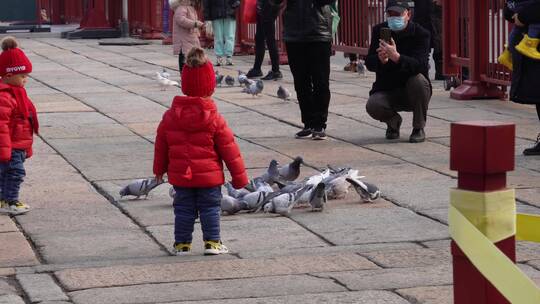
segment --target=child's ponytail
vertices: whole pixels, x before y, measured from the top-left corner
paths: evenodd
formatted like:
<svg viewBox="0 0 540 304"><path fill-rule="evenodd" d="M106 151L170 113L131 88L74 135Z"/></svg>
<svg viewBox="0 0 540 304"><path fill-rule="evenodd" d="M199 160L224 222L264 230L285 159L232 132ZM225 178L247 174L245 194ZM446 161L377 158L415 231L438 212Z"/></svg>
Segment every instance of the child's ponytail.
<svg viewBox="0 0 540 304"><path fill-rule="evenodd" d="M188 52L187 56L186 63L189 67L198 67L206 64L207 62L207 58L203 49L199 47L194 47Z"/></svg>
<svg viewBox="0 0 540 304"><path fill-rule="evenodd" d="M3 39L2 40L1 45L2 51L6 51L10 49L14 49L18 47L18 43L15 38L11 36L8 36Z"/></svg>

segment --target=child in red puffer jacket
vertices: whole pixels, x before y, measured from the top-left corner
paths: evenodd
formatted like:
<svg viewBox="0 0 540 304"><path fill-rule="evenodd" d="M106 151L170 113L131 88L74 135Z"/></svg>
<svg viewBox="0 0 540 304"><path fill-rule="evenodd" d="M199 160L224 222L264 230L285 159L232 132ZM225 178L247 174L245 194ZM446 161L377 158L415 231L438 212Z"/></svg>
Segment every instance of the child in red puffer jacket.
<svg viewBox="0 0 540 304"><path fill-rule="evenodd" d="M212 65L201 48L194 47L187 54L187 62L182 71L182 91L188 96L176 96L170 109L166 111L158 127L155 144L154 173L159 182L163 179L163 175L167 173L169 183L173 185L176 192L174 200L175 224L175 241L174 248L177 255L189 253L191 249L192 234L196 217L200 216L206 255L214 255L228 252L227 248L222 244L220 234L220 220L221 186L224 182L223 160L227 166L232 176L232 185L238 189L247 185L248 180L241 154L232 132L228 127L225 120L218 112L216 106L211 98L216 84L214 71Z"/></svg>
<svg viewBox="0 0 540 304"><path fill-rule="evenodd" d="M29 211L30 207L19 200L19 193L20 187L26 174L23 162L32 155L33 134L38 132L38 123L36 109L27 95L24 87L27 81L28 74L32 72L32 64L22 50L18 48L18 44L14 37L6 37L1 41L2 52L0 56L0 179L0 212L14 214L21 214Z"/></svg>

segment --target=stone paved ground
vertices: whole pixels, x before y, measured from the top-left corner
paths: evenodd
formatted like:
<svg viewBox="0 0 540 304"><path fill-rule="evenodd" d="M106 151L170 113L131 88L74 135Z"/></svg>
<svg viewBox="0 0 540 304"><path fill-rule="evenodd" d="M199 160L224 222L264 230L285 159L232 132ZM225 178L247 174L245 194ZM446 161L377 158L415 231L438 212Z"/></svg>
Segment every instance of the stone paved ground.
<svg viewBox="0 0 540 304"><path fill-rule="evenodd" d="M300 124L297 100L283 101L274 97L279 82L267 82L263 96L254 98L240 93L238 87L217 89L215 101L235 132L251 176L261 173L273 157L283 164L301 154L307 162L301 175L308 176L327 164L356 167L383 191L383 198L372 204L360 203L354 192L341 201L332 201L323 213L314 213L304 209L295 209L289 218L263 214L243 214L224 217L222 222L223 240L231 248L232 254L216 257L203 257L198 226L193 256L177 257L171 255L173 218L167 186L160 186L146 200L120 199L117 191L130 180L151 176L154 137L157 124L179 88L160 91L152 77L160 68L176 69L176 60L168 47L156 43L146 46L99 46L96 40L70 41L53 38L32 38L21 40L35 66L28 89L40 113L42 135L36 139L35 156L27 162L28 176L21 195L33 207L30 213L16 217L0 216L0 303L192 303L364 303L369 304L452 303L452 281L446 213L450 187L456 186L456 173L449 170L449 126L452 121L485 119L515 122L517 126L516 170L510 174L509 182L517 191L519 210L540 214L540 157L521 157L520 151L533 143L540 127L533 108L496 100L452 101L436 82L427 125L428 142L411 145L405 140L410 132L411 115L405 114L402 140L388 143L384 138L384 125L369 118L364 109L373 75L363 76L342 72L339 58L334 59L331 77L332 98L327 142L296 141L293 137ZM540 280L540 245L518 243L518 257L521 268L539 284ZM237 68L247 70L252 57L236 57L236 67L219 68L223 73L234 75ZM284 66L285 79L281 83L292 90L292 78L288 68Z"/></svg>

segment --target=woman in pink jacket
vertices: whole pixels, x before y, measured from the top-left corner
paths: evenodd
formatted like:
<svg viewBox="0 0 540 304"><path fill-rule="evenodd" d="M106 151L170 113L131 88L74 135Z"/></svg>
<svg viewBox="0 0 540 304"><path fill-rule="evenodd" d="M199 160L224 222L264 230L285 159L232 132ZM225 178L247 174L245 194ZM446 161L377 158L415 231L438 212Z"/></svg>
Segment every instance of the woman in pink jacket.
<svg viewBox="0 0 540 304"><path fill-rule="evenodd" d="M200 43L199 38L200 34L200 30L204 25L204 23L198 20L197 12L193 5L196 0L169 0L170 7L174 12L174 18L172 30L173 36L173 50L175 55L178 55L179 61L179 70L181 72L185 63L185 55L194 47L200 47Z"/></svg>

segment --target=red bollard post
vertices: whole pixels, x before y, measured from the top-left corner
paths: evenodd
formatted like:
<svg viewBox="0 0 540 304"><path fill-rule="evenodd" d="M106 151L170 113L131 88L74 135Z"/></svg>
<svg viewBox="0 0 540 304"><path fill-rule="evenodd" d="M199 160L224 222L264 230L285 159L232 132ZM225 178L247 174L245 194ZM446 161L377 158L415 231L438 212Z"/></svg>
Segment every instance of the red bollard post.
<svg viewBox="0 0 540 304"><path fill-rule="evenodd" d="M459 193L460 197L471 198L478 198L488 205L489 205L489 196L497 193L508 192L506 188L506 172L514 170L515 124L483 121L470 122L452 123L451 128L451 135L450 168L458 172L458 189L451 190ZM453 258L454 298L454 304L510 304L495 288L473 265L453 240L450 247ZM494 242L497 247L515 263L515 231L500 241ZM484 205L478 207L479 218L484 219L490 217L490 208ZM467 202L474 201L463 209L474 210L477 202L467 198ZM515 218L515 201L507 202L514 205L514 220ZM475 225L480 230L485 234L480 225ZM471 221L474 225L476 221Z"/></svg>

